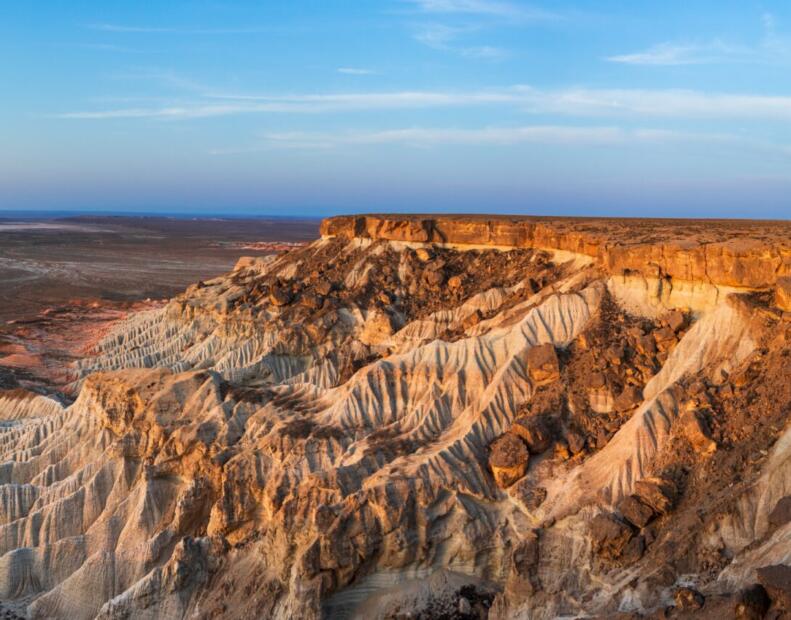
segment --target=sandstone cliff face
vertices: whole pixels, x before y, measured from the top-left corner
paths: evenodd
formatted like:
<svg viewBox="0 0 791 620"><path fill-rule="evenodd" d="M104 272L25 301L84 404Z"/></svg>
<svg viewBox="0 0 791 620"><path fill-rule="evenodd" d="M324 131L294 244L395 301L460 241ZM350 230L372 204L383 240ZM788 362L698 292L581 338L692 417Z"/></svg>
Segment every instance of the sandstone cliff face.
<svg viewBox="0 0 791 620"><path fill-rule="evenodd" d="M610 222L364 216L327 220L320 241L267 260L243 261L228 275L194 285L163 308L136 314L107 336L74 370L77 399L70 405L21 391L0 393L0 597L10 611L33 618L368 617L550 618L580 614L650 613L671 603L732 611L767 563L781 564L791 551L788 520L767 516L791 490L790 440L785 428L791 397L789 366L791 323L774 288L789 271L789 246L756 224L741 224L729 239L725 223L708 226L705 244L637 222L632 231Z"/></svg>

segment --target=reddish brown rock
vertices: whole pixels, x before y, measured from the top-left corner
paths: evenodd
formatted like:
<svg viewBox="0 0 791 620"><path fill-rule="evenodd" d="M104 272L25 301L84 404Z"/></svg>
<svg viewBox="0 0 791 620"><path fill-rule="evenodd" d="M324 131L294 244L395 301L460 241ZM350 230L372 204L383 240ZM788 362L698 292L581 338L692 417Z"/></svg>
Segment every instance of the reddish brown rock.
<svg viewBox="0 0 791 620"><path fill-rule="evenodd" d="M641 480L635 483L635 495L644 503L649 506L658 514L664 514L672 510L677 494L677 490L674 483L669 480L657 477L652 477Z"/></svg>
<svg viewBox="0 0 791 620"><path fill-rule="evenodd" d="M757 574L758 581L766 591L773 604L788 612L791 612L791 566L783 565L774 565L763 567L758 569Z"/></svg>
<svg viewBox="0 0 791 620"><path fill-rule="evenodd" d="M615 399L613 406L615 410L621 412L628 411L638 406L642 401L642 391L639 387L632 385L627 385L619 395Z"/></svg>
<svg viewBox="0 0 791 620"><path fill-rule="evenodd" d="M550 343L533 346L528 352L527 359L529 371L531 378L539 384L549 383L556 381L560 378L558 357L554 346Z"/></svg>
<svg viewBox="0 0 791 620"><path fill-rule="evenodd" d="M712 439L706 422L698 411L694 410L687 410L681 414L679 421L684 435L696 452L705 456L713 454L717 449L717 444Z"/></svg>
<svg viewBox="0 0 791 620"><path fill-rule="evenodd" d="M687 612L699 610L704 606L705 598L700 592L688 587L683 587L676 590L674 597L675 606L678 610Z"/></svg>
<svg viewBox="0 0 791 620"><path fill-rule="evenodd" d="M512 424L511 431L521 437L532 454L538 454L542 453L551 447L553 440L553 433L549 422L546 416L538 416L521 417Z"/></svg>
<svg viewBox="0 0 791 620"><path fill-rule="evenodd" d="M324 280L317 283L314 290L320 295L325 296L329 295L332 290L332 284L325 280Z"/></svg>
<svg viewBox="0 0 791 620"><path fill-rule="evenodd" d="M283 287L276 287L270 292L269 299L271 304L275 306L284 306L290 304L293 298L291 291Z"/></svg>
<svg viewBox="0 0 791 620"><path fill-rule="evenodd" d="M678 310L674 310L664 317L664 321L673 332L678 332L685 326L686 320L684 313Z"/></svg>
<svg viewBox="0 0 791 620"><path fill-rule="evenodd" d="M791 521L791 496L786 496L778 501L768 518L769 522L772 527L780 527Z"/></svg>
<svg viewBox="0 0 791 620"><path fill-rule="evenodd" d="M489 465L497 484L502 488L507 488L524 476L529 460L529 453L523 441L513 433L505 433L492 443L490 447Z"/></svg>
<svg viewBox="0 0 791 620"><path fill-rule="evenodd" d="M463 281L461 276L456 275L448 278L447 285L451 290L456 290L462 287Z"/></svg>
<svg viewBox="0 0 791 620"><path fill-rule="evenodd" d="M638 528L644 528L651 520L655 515L654 509L644 503L635 495L631 495L622 499L617 505L617 509L625 519L634 525Z"/></svg>
<svg viewBox="0 0 791 620"><path fill-rule="evenodd" d="M770 606L771 602L767 593L763 586L755 584L738 593L736 602L734 606L734 616L739 620L760 620L764 618Z"/></svg>
<svg viewBox="0 0 791 620"><path fill-rule="evenodd" d="M568 444L565 440L561 439L555 443L554 448L554 457L562 461L568 460L571 456L571 453Z"/></svg>
<svg viewBox="0 0 791 620"><path fill-rule="evenodd" d="M473 327L479 323L483 319L483 315L480 310L476 310L466 317L462 322L462 327L467 330Z"/></svg>
<svg viewBox="0 0 791 620"><path fill-rule="evenodd" d="M571 453L575 455L583 451L586 443L586 439L583 435L572 429L570 429L565 436L566 443Z"/></svg>
<svg viewBox="0 0 791 620"><path fill-rule="evenodd" d="M653 336L656 342L657 349L660 351L665 352L672 348L677 342L677 337L674 331L670 327L666 327L654 331Z"/></svg>
<svg viewBox="0 0 791 620"><path fill-rule="evenodd" d="M633 536L633 531L628 525L618 519L614 515L606 514L599 514L591 522L591 537L594 551L603 557L610 559L615 559L620 557L625 548Z"/></svg>

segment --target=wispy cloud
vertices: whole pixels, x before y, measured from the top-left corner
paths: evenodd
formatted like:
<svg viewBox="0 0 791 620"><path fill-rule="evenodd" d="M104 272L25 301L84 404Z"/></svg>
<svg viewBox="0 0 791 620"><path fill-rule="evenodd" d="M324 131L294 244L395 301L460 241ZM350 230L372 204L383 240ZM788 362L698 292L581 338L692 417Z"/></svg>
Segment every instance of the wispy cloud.
<svg viewBox="0 0 791 620"><path fill-rule="evenodd" d="M524 126L500 128L495 127L467 129L463 128L408 128L369 132L329 133L304 133L298 132L272 133L262 136L265 142L293 147L303 144L323 144L327 146L335 146L347 144L400 144L416 146L427 146L447 144L492 145L505 145L523 143L577 143L600 144L617 142L623 139L624 131L614 127Z"/></svg>
<svg viewBox="0 0 791 620"><path fill-rule="evenodd" d="M304 149L308 150L337 148L346 146L391 145L420 148L428 148L445 145L506 146L525 144L541 144L561 146L621 146L647 144L652 145L666 145L686 143L715 144L722 146L736 146L766 149L786 155L791 155L791 150L787 146L761 143L728 134L679 131L649 128L628 129L616 126L586 126L537 125L531 126L471 128L436 128L416 127L363 132L284 132L263 134L258 144L235 148L219 148L209 152L214 155L235 155L277 149Z"/></svg>
<svg viewBox="0 0 791 620"><path fill-rule="evenodd" d="M607 57L608 61L623 64L645 66L673 66L703 64L739 63L752 62L775 62L779 60L791 60L791 45L788 40L778 35L776 31L776 20L772 14L764 13L761 17L764 33L763 38L758 43L751 45L740 45L726 42L718 38L704 42L689 42L669 41L657 44L641 51Z"/></svg>
<svg viewBox="0 0 791 620"><path fill-rule="evenodd" d="M643 51L626 54L611 56L607 58L608 61L625 64L638 65L668 66L673 65L704 64L716 57L711 55L709 46L694 45L666 42L651 47Z"/></svg>
<svg viewBox="0 0 791 620"><path fill-rule="evenodd" d="M85 43L83 44L77 44L76 47L90 50L112 52L128 54L140 54L151 53L149 51L120 45L101 43Z"/></svg>
<svg viewBox="0 0 791 620"><path fill-rule="evenodd" d="M528 20L549 19L556 18L556 14L537 7L495 0L406 0L421 12L433 14L460 14L486 16L509 19Z"/></svg>
<svg viewBox="0 0 791 620"><path fill-rule="evenodd" d="M783 96L719 93L685 90L595 89L572 89L544 90L518 85L500 89L465 91L408 91L308 94L287 95L215 93L189 101L148 108L111 109L67 112L55 115L61 118L88 119L150 118L155 119L187 119L246 114L339 113L369 110L445 108L458 107L505 107L528 114L551 114L584 117L713 119L718 118L753 120L769 119L791 121L791 97Z"/></svg>
<svg viewBox="0 0 791 620"><path fill-rule="evenodd" d="M484 45L464 45L456 42L460 38L478 29L474 27L459 27L442 24L425 24L415 30L413 38L420 43L434 49L458 54L465 57L492 60L498 60L508 56L507 51L499 47Z"/></svg>
<svg viewBox="0 0 791 620"><path fill-rule="evenodd" d="M500 47L484 43L473 44L469 42L470 35L496 28L522 26L539 21L556 19L559 15L537 7L498 0L404 0L419 13L433 18L433 22L412 25L413 37L416 41L433 49L457 54L464 57L488 60L499 60L509 55L508 51Z"/></svg>
<svg viewBox="0 0 791 620"><path fill-rule="evenodd" d="M85 24L88 29L102 32L123 33L160 34L209 35L236 34L257 34L269 31L270 29L258 27L230 28L173 27L150 26L146 25L140 26L106 23Z"/></svg>
<svg viewBox="0 0 791 620"><path fill-rule="evenodd" d="M377 73L376 71L370 69L350 67L339 67L336 71L341 74L361 76L373 75Z"/></svg>

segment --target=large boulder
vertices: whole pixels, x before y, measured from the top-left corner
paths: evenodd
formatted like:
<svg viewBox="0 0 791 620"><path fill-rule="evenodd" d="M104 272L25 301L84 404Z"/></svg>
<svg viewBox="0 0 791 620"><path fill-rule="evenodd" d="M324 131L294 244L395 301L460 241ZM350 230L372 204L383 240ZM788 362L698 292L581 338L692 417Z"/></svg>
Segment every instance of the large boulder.
<svg viewBox="0 0 791 620"><path fill-rule="evenodd" d="M490 447L489 465L496 482L500 488L507 488L525 475L529 459L529 453L525 444L518 436L512 433L505 433L493 442Z"/></svg>
<svg viewBox="0 0 791 620"><path fill-rule="evenodd" d="M551 343L533 346L528 352L527 359L530 377L537 383L542 384L549 383L556 381L560 378L559 362L555 348Z"/></svg>
<svg viewBox="0 0 791 620"><path fill-rule="evenodd" d="M677 589L674 595L674 601L676 609L686 612L696 611L702 608L705 602L705 598L701 593L694 589L689 587L682 587Z"/></svg>
<svg viewBox="0 0 791 620"><path fill-rule="evenodd" d="M717 444L711 437L708 425L699 412L695 410L688 410L682 413L679 420L683 434L696 452L705 456L713 454L717 449Z"/></svg>
<svg viewBox="0 0 791 620"><path fill-rule="evenodd" d="M546 416L539 415L519 418L512 424L511 431L521 437L532 454L541 454L551 447L553 443L553 435L551 425Z"/></svg>
<svg viewBox="0 0 791 620"><path fill-rule="evenodd" d="M639 387L632 385L627 385L615 399L613 405L614 410L618 412L626 412L638 406L643 401L643 395L642 391Z"/></svg>
<svg viewBox="0 0 791 620"><path fill-rule="evenodd" d="M613 515L609 514L598 514L591 522L590 534L594 551L606 559L615 559L619 558L627 546L633 535L633 530L625 523Z"/></svg>
<svg viewBox="0 0 791 620"><path fill-rule="evenodd" d="M643 502L635 495L631 495L623 498L618 504L616 508L624 518L638 528L644 528L651 520L655 515L654 510L649 506Z"/></svg>
<svg viewBox="0 0 791 620"><path fill-rule="evenodd" d="M651 477L639 481L635 483L635 494L638 499L650 507L658 514L665 514L673 509L677 494L677 489L674 483L669 480L657 477Z"/></svg>
<svg viewBox="0 0 791 620"><path fill-rule="evenodd" d="M791 566L783 565L773 565L764 567L758 569L757 574L758 581L768 594L774 605L779 607L787 612L791 611Z"/></svg>
<svg viewBox="0 0 791 620"><path fill-rule="evenodd" d="M734 616L739 620L760 620L764 618L770 606L771 602L767 593L763 586L759 584L754 584L739 592L734 607Z"/></svg>
<svg viewBox="0 0 791 620"><path fill-rule="evenodd" d="M388 340L398 329L399 325L394 316L386 310L374 309L369 314L364 324L361 332L359 338L362 343L371 346L378 345Z"/></svg>
<svg viewBox="0 0 791 620"><path fill-rule="evenodd" d="M280 307L290 304L293 299L293 295L291 291L284 287L275 287L270 291L269 300L272 305Z"/></svg>
<svg viewBox="0 0 791 620"><path fill-rule="evenodd" d="M779 500L769 515L768 519L769 523L772 527L780 527L791 521L791 496L786 496Z"/></svg>

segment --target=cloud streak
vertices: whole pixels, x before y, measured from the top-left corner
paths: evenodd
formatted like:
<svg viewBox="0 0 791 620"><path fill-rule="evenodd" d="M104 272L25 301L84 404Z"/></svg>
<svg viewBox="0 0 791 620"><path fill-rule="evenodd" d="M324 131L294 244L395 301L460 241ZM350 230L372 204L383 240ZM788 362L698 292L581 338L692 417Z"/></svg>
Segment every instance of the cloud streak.
<svg viewBox="0 0 791 620"><path fill-rule="evenodd" d="M336 71L341 74L361 76L374 75L377 73L376 71L369 69L350 67L339 67Z"/></svg>
<svg viewBox="0 0 791 620"><path fill-rule="evenodd" d="M275 95L254 95L219 93L204 95L187 102L178 102L158 107L72 111L53 115L65 119L190 119L248 114L319 114L382 110L475 107L507 107L526 114L552 114L581 117L624 118L736 119L747 120L791 120L791 96L778 96L705 92L688 90L578 89L542 90L524 86L514 86L501 89L469 91L408 91Z"/></svg>
<svg viewBox="0 0 791 620"><path fill-rule="evenodd" d="M488 60L500 60L508 55L504 49L489 45L467 46L455 44L455 41L460 37L476 30L476 28L466 27L455 27L442 24L429 24L421 27L414 32L413 38L420 43L430 48L442 51L455 53L464 57Z"/></svg>
<svg viewBox="0 0 791 620"><path fill-rule="evenodd" d="M539 8L508 2L493 0L406 0L421 12L431 14L453 14L486 16L507 19L530 20L555 19L556 14Z"/></svg>
<svg viewBox="0 0 791 620"><path fill-rule="evenodd" d="M114 33L145 34L170 34L193 35L214 35L237 34L256 34L269 31L270 29L257 27L249 28L195 28L146 26L136 26L106 23L86 24L87 29L103 32Z"/></svg>
<svg viewBox="0 0 791 620"><path fill-rule="evenodd" d="M772 14L764 13L760 18L765 33L759 43L752 45L735 45L716 39L705 42L677 42L669 41L657 44L641 51L606 57L608 61L622 64L642 66L673 66L703 64L741 63L750 62L773 62L791 59L791 46L787 40L779 36L776 31L776 20Z"/></svg>
<svg viewBox="0 0 791 620"><path fill-rule="evenodd" d="M211 151L211 155L234 155L280 149L321 150L350 146L391 145L420 148L429 148L446 145L461 146L509 146L529 144L539 144L561 146L586 146L619 147L635 145L709 144L737 148L751 148L791 156L791 149L787 146L756 141L729 134L679 131L649 128L628 129L616 126L533 125L529 126L470 128L434 128L418 127L358 132L275 132L262 135L260 143L252 146L215 149Z"/></svg>

